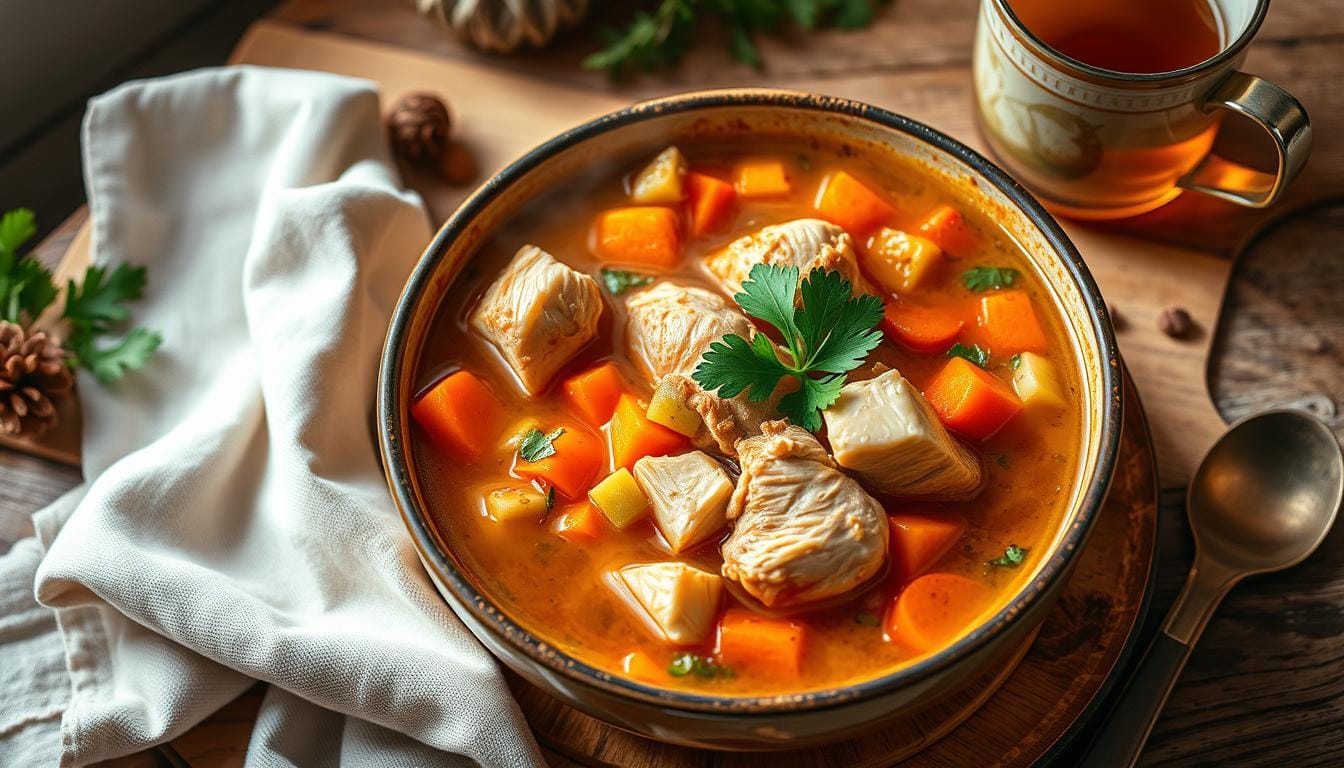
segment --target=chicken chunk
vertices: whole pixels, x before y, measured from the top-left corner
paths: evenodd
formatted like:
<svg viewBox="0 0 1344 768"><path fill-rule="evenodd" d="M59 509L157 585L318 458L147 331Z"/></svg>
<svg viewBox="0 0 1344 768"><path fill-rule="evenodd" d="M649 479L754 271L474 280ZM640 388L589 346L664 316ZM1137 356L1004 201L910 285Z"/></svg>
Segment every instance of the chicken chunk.
<svg viewBox="0 0 1344 768"><path fill-rule="evenodd" d="M725 291L731 295L738 293L755 264L774 264L798 267L802 279L817 267L840 273L851 284L856 294L873 292L859 270L851 237L844 229L820 219L798 219L786 223L765 227L753 234L740 238L722 249L706 257L706 266L719 280Z"/></svg>
<svg viewBox="0 0 1344 768"><path fill-rule="evenodd" d="M737 583L768 608L793 607L838 598L878 576L886 564L889 528L884 510L858 483L839 470L819 442L808 432L781 420L762 424L762 434L741 441L737 447L742 472L726 513L734 527L722 547L724 577Z"/></svg>
<svg viewBox="0 0 1344 768"><path fill-rule="evenodd" d="M634 466L635 478L651 504L654 521L673 553L679 553L715 535L725 524L725 510L734 485L722 466L703 452L693 451L678 456L646 457L639 459Z"/></svg>
<svg viewBox="0 0 1344 768"><path fill-rule="evenodd" d="M889 370L872 379L847 383L842 389L838 400L823 413L836 463L854 473L872 488L884 494L907 496L932 496L948 500L964 500L978 494L982 483L982 467L976 455L950 435L920 393L897 370Z"/></svg>
<svg viewBox="0 0 1344 768"><path fill-rule="evenodd" d="M750 339L756 330L749 320L719 295L703 289L663 282L627 301L628 315L626 338L630 358L641 368L653 384L666 387L701 416L704 426L692 439L698 447L733 457L737 440L758 433L760 424L774 412L776 399L751 403L743 393L728 400L706 391L690 378L704 351L715 341L730 333Z"/></svg>
<svg viewBox="0 0 1344 768"><path fill-rule="evenodd" d="M527 393L534 396L543 390L559 369L595 335L602 308L601 293L594 279L559 262L547 252L533 245L526 245L519 250L498 279L489 287L469 318L471 328L498 349Z"/></svg>
<svg viewBox="0 0 1344 768"><path fill-rule="evenodd" d="M611 574L613 584L654 634L667 642L678 645L695 645L707 641L712 630L722 591L722 577L679 562L628 565Z"/></svg>

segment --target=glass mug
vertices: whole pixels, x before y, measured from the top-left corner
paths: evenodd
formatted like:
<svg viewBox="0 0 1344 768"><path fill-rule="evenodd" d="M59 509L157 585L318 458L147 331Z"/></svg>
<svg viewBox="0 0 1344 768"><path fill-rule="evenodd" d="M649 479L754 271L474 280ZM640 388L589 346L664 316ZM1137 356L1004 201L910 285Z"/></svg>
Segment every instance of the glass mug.
<svg viewBox="0 0 1344 768"><path fill-rule="evenodd" d="M1304 165L1310 150L1311 132L1306 111L1294 97L1269 82L1237 70L1268 9L1268 0L1158 0L1167 3L1199 3L1183 10L1205 17L1209 56L1169 72L1119 71L1086 64L1044 43L1012 8L1040 10L1042 22L1056 25L1110 3L1134 3L1138 0L1053 0L1070 5L1062 13L1046 7L1052 0L982 0L974 47L974 85L980 128L1002 164L1051 208L1071 217L1098 219L1132 216L1157 208L1189 189L1251 207L1266 207L1275 201ZM1228 110L1250 119L1268 133L1277 151L1277 170L1272 175L1210 153L1221 119ZM1133 24L1150 24L1150 30L1126 29L1150 47L1166 37L1172 45L1199 38L1164 16L1178 8L1172 4L1151 14L1133 4L1112 8ZM1120 37L1100 28L1085 30L1103 61L1108 46L1113 59L1133 50Z"/></svg>

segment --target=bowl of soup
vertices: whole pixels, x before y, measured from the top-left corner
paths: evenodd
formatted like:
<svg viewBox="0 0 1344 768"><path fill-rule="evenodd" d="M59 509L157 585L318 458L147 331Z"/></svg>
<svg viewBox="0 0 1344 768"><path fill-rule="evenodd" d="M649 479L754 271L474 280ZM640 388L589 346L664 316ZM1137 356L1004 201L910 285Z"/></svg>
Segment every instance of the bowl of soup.
<svg viewBox="0 0 1344 768"><path fill-rule="evenodd" d="M695 93L640 104L587 123L536 148L481 186L436 234L408 282L391 321L377 392L381 450L392 492L432 582L476 637L509 668L562 701L621 728L671 743L723 749L777 749L822 743L911 717L1018 658L1056 597L1103 501L1113 470L1121 410L1118 359L1104 304L1084 263L1056 222L1019 185L973 150L915 121L861 103L787 91L735 90Z"/></svg>

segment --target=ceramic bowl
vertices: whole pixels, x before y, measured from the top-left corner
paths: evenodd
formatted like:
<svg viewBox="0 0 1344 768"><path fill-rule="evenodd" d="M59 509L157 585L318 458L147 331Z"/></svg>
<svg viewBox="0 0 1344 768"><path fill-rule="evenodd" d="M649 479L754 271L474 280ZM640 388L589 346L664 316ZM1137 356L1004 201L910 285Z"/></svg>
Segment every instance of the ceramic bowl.
<svg viewBox="0 0 1344 768"><path fill-rule="evenodd" d="M378 418L382 455L390 488L425 567L446 601L485 647L526 680L591 716L648 737L678 744L725 749L793 748L842 738L900 718L912 717L985 676L993 667L1014 663L1060 591L1106 495L1115 462L1121 415L1120 364L1104 304L1079 254L1056 222L1022 187L978 153L921 123L862 103L817 95L769 90L730 90L692 93L643 103L593 120L540 145L482 185L438 231L410 277L391 321L378 384ZM485 239L530 200L596 163L633 164L673 142L707 139L719 142L748 141L762 137L785 137L890 159L945 178L968 204L990 212L1021 245L1066 321L1082 376L1085 424L1077 449L1081 458L1069 509L1033 576L997 611L948 648L888 674L841 688L759 697L728 697L658 689L599 670L547 643L502 612L462 566L426 512L409 435L415 368L439 303Z"/></svg>

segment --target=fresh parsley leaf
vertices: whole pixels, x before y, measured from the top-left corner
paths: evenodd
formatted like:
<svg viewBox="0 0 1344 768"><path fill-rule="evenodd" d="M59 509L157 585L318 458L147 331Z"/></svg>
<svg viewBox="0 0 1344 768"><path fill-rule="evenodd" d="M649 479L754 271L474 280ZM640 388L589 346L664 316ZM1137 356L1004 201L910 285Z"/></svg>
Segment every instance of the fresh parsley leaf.
<svg viewBox="0 0 1344 768"><path fill-rule="evenodd" d="M25 325L34 320L55 300L57 293L49 271L34 258L18 258L7 275L0 275L0 318L16 324Z"/></svg>
<svg viewBox="0 0 1344 768"><path fill-rule="evenodd" d="M554 441L564 433L564 428L558 428L548 434L534 427L524 434L519 444L517 453L520 459L526 462L535 462L556 454Z"/></svg>
<svg viewBox="0 0 1344 768"><path fill-rule="evenodd" d="M108 384L120 379L126 371L141 368L162 343L162 337L156 332L141 328L135 328L118 342L108 347L99 347L94 340L94 333L87 329L76 330L68 340L74 363L87 369L103 384Z"/></svg>
<svg viewBox="0 0 1344 768"><path fill-rule="evenodd" d="M1020 547L1014 544L1010 544L1006 548L1003 555L994 558L988 561L987 564L994 567L1015 568L1021 565L1025 560L1030 551L1029 549Z"/></svg>
<svg viewBox="0 0 1344 768"><path fill-rule="evenodd" d="M992 289L1000 289L1012 285L1019 276L1018 270L1008 267L978 266L963 272L963 283L968 290L975 292L981 292Z"/></svg>
<svg viewBox="0 0 1344 768"><path fill-rule="evenodd" d="M1014 370L1020 368L1022 361L1020 353L1012 356L1009 361L1009 367Z"/></svg>
<svg viewBox="0 0 1344 768"><path fill-rule="evenodd" d="M634 272L605 268L601 268L601 276L608 292L614 296L618 296L631 289L645 286L650 284L655 280L654 276Z"/></svg>
<svg viewBox="0 0 1344 768"><path fill-rule="evenodd" d="M882 339L875 327L882 317L881 300L869 295L852 296L852 285L837 273L815 268L800 284L798 268L756 264L734 300L749 315L774 327L783 341L784 360L766 335L757 333L750 342L734 333L710 344L691 376L708 391L717 391L721 397L733 397L745 391L752 402L766 401L786 376L797 380L798 388L782 397L777 408L792 422L813 432L821 428L820 412L834 403L850 369L856 368ZM796 295L801 306L795 306Z"/></svg>
<svg viewBox="0 0 1344 768"><path fill-rule="evenodd" d="M120 264L110 272L101 266L89 266L82 284L78 285L72 280L68 282L64 316L76 327L87 327L97 332L106 331L112 324L129 319L129 311L123 304L141 298L147 279L147 270L143 267L133 267L127 264Z"/></svg>
<svg viewBox="0 0 1344 768"><path fill-rule="evenodd" d="M854 619L855 623L869 627L876 627L880 626L880 621L876 615L868 612L861 612L854 615Z"/></svg>
<svg viewBox="0 0 1344 768"><path fill-rule="evenodd" d="M7 274L14 266L19 248L36 234L36 220L33 212L25 208L19 208L6 212L0 219L0 274Z"/></svg>
<svg viewBox="0 0 1344 768"><path fill-rule="evenodd" d="M734 672L731 667L719 663L708 657L704 657L691 653L681 653L674 657L668 668L668 674L677 677L682 677L692 674L702 678L709 679L717 677L734 677Z"/></svg>
<svg viewBox="0 0 1344 768"><path fill-rule="evenodd" d="M958 342L953 344L946 352L946 358L960 357L965 359L982 368L987 367L990 357L990 351L974 344L968 347Z"/></svg>

